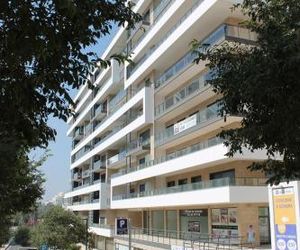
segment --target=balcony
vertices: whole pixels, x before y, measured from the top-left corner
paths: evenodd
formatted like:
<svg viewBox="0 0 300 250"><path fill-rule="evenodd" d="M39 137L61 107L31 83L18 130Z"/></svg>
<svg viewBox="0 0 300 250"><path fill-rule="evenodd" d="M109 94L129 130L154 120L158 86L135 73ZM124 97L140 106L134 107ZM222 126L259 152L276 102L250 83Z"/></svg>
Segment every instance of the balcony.
<svg viewBox="0 0 300 250"><path fill-rule="evenodd" d="M123 169L120 171L112 175L112 179L129 173L137 172L136 171L151 167L161 163L175 159L191 153L205 149L209 147L223 143L222 139L218 137L214 137L206 141L198 143L180 150L179 150L157 159L148 161L143 164L133 167L129 169Z"/></svg>
<svg viewBox="0 0 300 250"><path fill-rule="evenodd" d="M73 202L72 203L68 208L74 211L82 211L95 210L108 208L110 205L110 187L109 183L107 183L99 182L89 186L84 189L73 191L65 194L65 198L69 198L82 195L88 195L92 196L92 192L99 191L99 198L85 198L81 201Z"/></svg>
<svg viewBox="0 0 300 250"><path fill-rule="evenodd" d="M126 152L124 149L123 151L109 158L108 157L107 164L109 168L117 168L122 166L126 164Z"/></svg>
<svg viewBox="0 0 300 250"><path fill-rule="evenodd" d="M150 150L150 138L149 138L141 140L141 139L133 141L128 144L127 155L127 156L132 155L130 156L135 156L146 152Z"/></svg>
<svg viewBox="0 0 300 250"><path fill-rule="evenodd" d="M106 116L107 112L107 110L102 104L100 105L96 108L94 112L93 119L102 119Z"/></svg>
<svg viewBox="0 0 300 250"><path fill-rule="evenodd" d="M221 139L217 137L214 137L206 141L204 141L174 152L162 157L157 158L151 161L147 161L145 164L122 170L112 176L111 182L111 186L118 186L133 182L147 179L158 176L165 176L179 174L185 171L191 171L205 169L209 167L239 161L245 161L249 162L258 161L262 161L268 159L266 152L266 150L257 150L253 152L245 148L242 149L242 153L237 153L232 157L225 156L228 152L228 148L223 144ZM281 159L276 154L275 159Z"/></svg>
<svg viewBox="0 0 300 250"><path fill-rule="evenodd" d="M84 171L82 173L82 178L85 178L90 176L90 171L88 170Z"/></svg>
<svg viewBox="0 0 300 250"><path fill-rule="evenodd" d="M100 171L101 170L106 168L106 166L105 162L104 162L100 160L93 162L93 171L96 172Z"/></svg>
<svg viewBox="0 0 300 250"><path fill-rule="evenodd" d="M95 155L99 154L105 150L111 150L115 148L114 145L124 138L129 133L138 129L141 129L145 126L153 121L153 107L151 111L151 107L153 106L153 99L151 98L153 91L150 87L144 87L130 99L107 120L95 130L93 134L81 143L77 148L83 147L84 144L93 139L97 136L99 141L91 147L93 148L76 160L72 159L71 169L80 166L86 162ZM76 152L76 148L71 152L73 159ZM102 135L102 137L98 137Z"/></svg>
<svg viewBox="0 0 300 250"><path fill-rule="evenodd" d="M156 5L153 11L153 22L150 26L146 26L142 28L142 24L137 25L137 28L135 28L135 31L130 32L134 35L131 35L130 41L128 41L128 44L130 44L130 47L129 52L130 52L136 48L141 42L148 33L152 30L155 25L160 19L163 15L169 8L171 5L175 0L163 0L162 2L161 0L157 6ZM142 34L138 34L138 38L135 37L137 37L136 32L138 30L143 30L143 32Z"/></svg>
<svg viewBox="0 0 300 250"><path fill-rule="evenodd" d="M81 127L79 128L77 128L74 132L73 140L81 140L83 137L83 133L84 135L83 130L83 128Z"/></svg>
<svg viewBox="0 0 300 250"><path fill-rule="evenodd" d="M200 42L210 47L219 44L226 40L229 41L234 41L246 43L253 43L256 39L255 33L251 32L247 29L236 26L229 25L223 24L202 41ZM181 72L185 70L189 66L193 63L196 56L193 52L189 52L185 55L169 68L155 80L155 88L157 89L169 83L171 78L172 79ZM204 53L204 48L203 51Z"/></svg>
<svg viewBox="0 0 300 250"><path fill-rule="evenodd" d="M236 203L268 203L268 198L266 180L265 178L238 177L236 178L224 178L211 180L165 188L154 189L139 193L116 195L112 197L112 208L124 208L153 207L173 206L192 205L206 205L213 204Z"/></svg>
<svg viewBox="0 0 300 250"><path fill-rule="evenodd" d="M101 138L97 143L92 146L85 146L72 156L74 156L73 160L72 158L72 163L73 163L88 153L94 148L101 144L109 138L111 137L125 127L130 123L139 117L143 114L143 112L139 112L138 111L134 112L131 112L131 115L128 117L126 117L126 121L124 122L120 125L113 127L105 136L101 137Z"/></svg>
<svg viewBox="0 0 300 250"><path fill-rule="evenodd" d="M206 84L207 75L209 74L205 73L207 74L202 75L198 78L192 81L186 86L182 89L181 89L173 95L166 98L165 101L155 107L155 116L158 118L168 112L172 110L176 107L196 96L200 93L204 91L210 87Z"/></svg>
<svg viewBox="0 0 300 250"><path fill-rule="evenodd" d="M195 4L191 7L179 21L165 34L162 39L158 41L155 45L151 46L147 52L136 62L135 63L128 66L127 69L127 79L147 60L158 48L177 28L181 25L183 21L185 21L190 14L204 1L202 0L197 0Z"/></svg>
<svg viewBox="0 0 300 250"><path fill-rule="evenodd" d="M235 123L239 124L241 120L241 116L226 116L226 122L219 114L219 110L218 103L216 103L200 111L193 115L188 117L172 126L165 129L162 132L158 133L155 139L155 143L157 147L162 147L166 148L173 147L191 140L194 138L210 133L217 130L221 127L229 126Z"/></svg>
<svg viewBox="0 0 300 250"><path fill-rule="evenodd" d="M77 172L73 174L72 180L76 180L74 181L79 180L83 177L82 176L80 172L79 172Z"/></svg>

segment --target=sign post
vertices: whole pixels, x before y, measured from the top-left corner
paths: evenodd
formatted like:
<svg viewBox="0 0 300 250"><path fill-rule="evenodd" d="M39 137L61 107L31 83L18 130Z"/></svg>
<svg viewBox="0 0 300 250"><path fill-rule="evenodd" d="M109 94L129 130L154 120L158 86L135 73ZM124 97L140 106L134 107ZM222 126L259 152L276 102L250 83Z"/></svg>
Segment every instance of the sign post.
<svg viewBox="0 0 300 250"><path fill-rule="evenodd" d="M116 218L115 223L116 236L117 235L128 235L128 249L131 250L131 228L130 219L126 218Z"/></svg>
<svg viewBox="0 0 300 250"><path fill-rule="evenodd" d="M300 243L300 202L299 198L300 190L300 181L294 181L287 183L282 183L276 186L269 187L269 199L270 211L271 231L272 249L277 250L295 250L299 249Z"/></svg>

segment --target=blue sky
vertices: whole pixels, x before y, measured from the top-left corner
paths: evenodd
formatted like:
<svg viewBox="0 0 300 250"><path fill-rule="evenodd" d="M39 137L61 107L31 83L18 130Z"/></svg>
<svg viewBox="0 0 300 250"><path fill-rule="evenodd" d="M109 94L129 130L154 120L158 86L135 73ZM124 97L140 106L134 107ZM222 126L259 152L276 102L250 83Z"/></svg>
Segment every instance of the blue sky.
<svg viewBox="0 0 300 250"><path fill-rule="evenodd" d="M68 125L63 121L53 117L49 119L49 126L56 129L57 133L55 142L50 142L49 147L52 156L48 158L44 165L43 165L41 169L44 174L46 179L45 186L45 193L42 201L47 201L55 195L60 192L65 192L70 190L70 160L71 142L71 138L66 136ZM118 29L118 28L114 26L109 35L104 37L99 40L98 44L88 49L101 55L109 44ZM41 154L41 150L37 150L30 155L36 158ZM77 90L74 90L70 93L76 94Z"/></svg>

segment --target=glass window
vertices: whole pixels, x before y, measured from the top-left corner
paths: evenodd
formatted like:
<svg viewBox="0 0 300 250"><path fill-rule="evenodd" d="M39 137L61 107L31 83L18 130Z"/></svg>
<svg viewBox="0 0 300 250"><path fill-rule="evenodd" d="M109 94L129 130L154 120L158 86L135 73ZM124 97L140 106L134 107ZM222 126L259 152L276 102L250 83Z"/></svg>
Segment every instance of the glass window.
<svg viewBox="0 0 300 250"><path fill-rule="evenodd" d="M193 93L198 89L199 89L199 83L197 79L196 81L192 82L187 88L187 94L189 95Z"/></svg>
<svg viewBox="0 0 300 250"><path fill-rule="evenodd" d="M170 235L170 237L176 237L177 235L176 236L177 226L177 211L175 210L170 210L172 211L167 211L167 228L168 232Z"/></svg>
<svg viewBox="0 0 300 250"><path fill-rule="evenodd" d="M156 233L163 232L164 228L164 211L160 210L158 211L153 211L152 214L152 227L154 231L154 233Z"/></svg>
<svg viewBox="0 0 300 250"><path fill-rule="evenodd" d="M167 182L167 187L171 187L175 186L175 181L171 181Z"/></svg>
<svg viewBox="0 0 300 250"><path fill-rule="evenodd" d="M167 109L173 105L174 104L174 100L173 96L169 97L165 100L165 108Z"/></svg>
<svg viewBox="0 0 300 250"><path fill-rule="evenodd" d="M178 185L183 185L188 183L188 179L186 178L184 179L182 179L178 180Z"/></svg>
<svg viewBox="0 0 300 250"><path fill-rule="evenodd" d="M199 233L204 235L208 233L208 210L206 209L187 209L185 210L180 210L180 231L185 232L192 232L196 234L192 235L189 234L190 238L191 237L199 238Z"/></svg>
<svg viewBox="0 0 300 250"><path fill-rule="evenodd" d="M191 183L201 182L202 181L202 177L200 176L194 176L192 177L191 178Z"/></svg>
<svg viewBox="0 0 300 250"><path fill-rule="evenodd" d="M229 170L220 172L212 173L210 175L210 180L218 179L223 178L230 178L234 179L235 177L235 170L233 169L234 170Z"/></svg>
<svg viewBox="0 0 300 250"><path fill-rule="evenodd" d="M140 184L139 187L139 192L145 192L145 184Z"/></svg>
<svg viewBox="0 0 300 250"><path fill-rule="evenodd" d="M141 165L145 164L145 157L144 157L140 159L139 160L139 165Z"/></svg>

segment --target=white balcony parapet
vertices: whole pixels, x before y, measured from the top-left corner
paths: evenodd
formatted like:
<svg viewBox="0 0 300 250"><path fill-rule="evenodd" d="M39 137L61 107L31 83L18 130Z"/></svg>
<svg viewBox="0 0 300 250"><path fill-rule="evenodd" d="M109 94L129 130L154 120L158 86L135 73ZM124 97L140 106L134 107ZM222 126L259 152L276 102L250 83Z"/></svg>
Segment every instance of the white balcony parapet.
<svg viewBox="0 0 300 250"><path fill-rule="evenodd" d="M144 98L145 100L145 95L151 90L147 87L140 90L131 98L125 103L116 110L102 120L101 123L96 126L91 134L79 143L75 145L77 146L71 151L71 155L75 154L77 151L81 150L81 148L89 142L97 135L98 135L115 122L131 108ZM117 99L122 100L124 99L121 99L117 98ZM134 91L133 94L135 93Z"/></svg>
<svg viewBox="0 0 300 250"><path fill-rule="evenodd" d="M128 124L123 126L120 130L116 131L110 136L106 139L99 142L99 144L94 146L94 148L85 154L79 159L72 163L71 168L72 169L80 165L93 156L93 155L98 154L104 150L109 146L121 139L127 134L139 128L144 125L152 122L154 117L152 106L153 108L153 101L151 97L153 93L153 89L146 87L141 90L125 104L111 116L111 118L104 123L91 134L91 138L87 138L86 140L90 140L95 137L94 133L98 134L105 129L119 118L131 108L142 100L143 108L143 113Z"/></svg>
<svg viewBox="0 0 300 250"><path fill-rule="evenodd" d="M194 150L191 148L183 150L187 153L185 154L180 151L176 152L174 156L170 155L161 159L157 159L157 160L153 162L149 162L149 164L140 168L133 168L132 172L128 171L119 173L112 176L111 185L114 186L123 185L127 183L141 180L161 175L165 175L171 173L175 173L186 169L190 169L195 167L199 170L207 167L212 165L239 160L249 160L256 161L265 160L268 158L265 150L261 150L252 152L248 150L244 149L242 154L237 153L232 157L225 156L228 152L228 148L224 145L216 141L215 145L212 143L209 147L204 145L203 142L199 147L197 146Z"/></svg>
<svg viewBox="0 0 300 250"><path fill-rule="evenodd" d="M126 208L149 207L178 206L185 205L199 205L231 203L253 203L262 202L264 203L268 201L266 178L221 178L223 179L218 179L183 185L146 191L147 192L113 196L111 208Z"/></svg>

